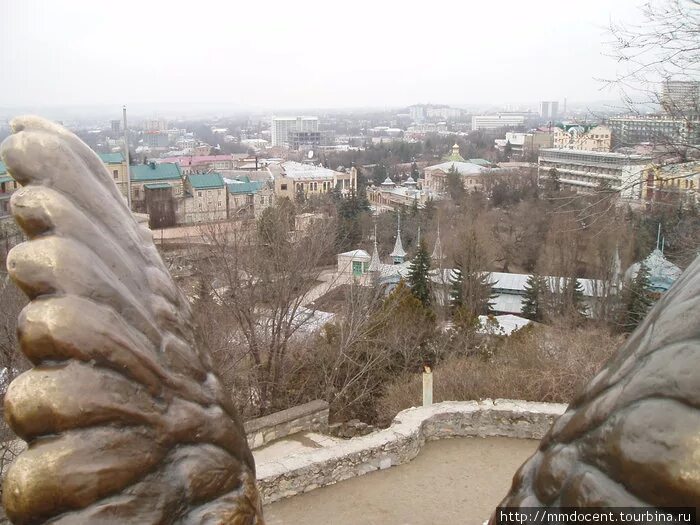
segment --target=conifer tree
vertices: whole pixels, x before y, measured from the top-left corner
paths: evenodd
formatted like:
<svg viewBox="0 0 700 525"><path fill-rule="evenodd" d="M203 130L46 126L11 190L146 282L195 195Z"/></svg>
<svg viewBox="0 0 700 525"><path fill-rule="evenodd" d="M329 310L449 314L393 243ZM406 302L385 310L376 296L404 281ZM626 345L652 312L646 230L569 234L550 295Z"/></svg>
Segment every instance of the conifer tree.
<svg viewBox="0 0 700 525"><path fill-rule="evenodd" d="M572 311L581 316L585 316L587 312L587 307L585 303L583 286L579 280L575 278L570 278L568 286L571 290L571 305Z"/></svg>
<svg viewBox="0 0 700 525"><path fill-rule="evenodd" d="M650 283L649 272L645 265L641 264L636 276L628 284L625 291L625 308L623 322L623 329L628 332L632 332L644 318L653 303L652 299L649 292L650 288Z"/></svg>
<svg viewBox="0 0 700 525"><path fill-rule="evenodd" d="M543 321L545 311L544 304L544 297L546 286L545 280L541 276L530 275L527 280L525 287L525 297L521 312L525 317L534 321Z"/></svg>
<svg viewBox="0 0 700 525"><path fill-rule="evenodd" d="M431 302L429 276L430 266L430 258L424 241L421 241L419 248L410 266L408 281L412 293L422 304L426 308L430 307Z"/></svg>
<svg viewBox="0 0 700 525"><path fill-rule="evenodd" d="M486 265L480 244L474 231L465 237L463 247L455 262L455 267L449 282L451 304L455 310L464 308L473 315L488 314L492 306L490 301L493 297L492 289L488 279L488 275L484 270Z"/></svg>

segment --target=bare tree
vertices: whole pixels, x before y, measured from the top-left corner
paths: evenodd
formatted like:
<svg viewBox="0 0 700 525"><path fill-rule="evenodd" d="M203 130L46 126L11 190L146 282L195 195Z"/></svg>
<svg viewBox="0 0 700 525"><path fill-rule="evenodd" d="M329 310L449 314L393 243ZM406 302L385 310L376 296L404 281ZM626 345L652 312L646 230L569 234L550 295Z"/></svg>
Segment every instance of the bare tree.
<svg viewBox="0 0 700 525"><path fill-rule="evenodd" d="M610 28L612 40L609 44L609 55L621 65L615 78L604 80L608 85L618 90L624 102L626 110L635 113L661 107L666 114L683 122L691 129L698 124L698 100L678 99L664 95L664 83L670 81L697 81L700 76L700 2L696 0L650 0L641 7L641 22L634 25L612 24ZM686 156L689 149L697 150L698 145L690 142L680 134L657 136L658 144L669 148L673 152Z"/></svg>
<svg viewBox="0 0 700 525"><path fill-rule="evenodd" d="M313 230L307 235L294 239L289 230L289 219L282 209L274 208L259 221L255 231L225 227L217 223L201 227L204 243L199 249L207 254L199 269L206 283L200 287L204 292L209 285L214 302L219 304L225 317L222 321L224 334L218 337L219 350L213 353L223 356L228 350L230 366L238 364L244 383L237 388L243 402L253 406L256 413L265 414L286 407L281 400L285 394L283 387L290 364L289 358L293 340L308 323L313 321L314 310L307 307L327 283L322 283L323 263L328 261L334 244L333 223L315 224Z"/></svg>

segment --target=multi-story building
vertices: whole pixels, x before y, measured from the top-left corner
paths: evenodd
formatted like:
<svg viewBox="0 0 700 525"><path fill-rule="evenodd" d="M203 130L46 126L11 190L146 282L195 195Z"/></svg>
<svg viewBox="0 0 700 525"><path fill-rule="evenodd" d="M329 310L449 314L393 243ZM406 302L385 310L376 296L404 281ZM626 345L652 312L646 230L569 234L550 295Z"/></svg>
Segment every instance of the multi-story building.
<svg viewBox="0 0 700 525"><path fill-rule="evenodd" d="M219 221L227 218L227 191L222 176L217 172L202 174L190 174L185 177L184 192L184 223L195 223Z"/></svg>
<svg viewBox="0 0 700 525"><path fill-rule="evenodd" d="M698 192L700 188L700 161L692 161L683 163L671 164L664 166L653 165L647 172L644 188L644 196L647 201L654 202L678 202L689 205L697 205L700 200Z"/></svg>
<svg viewBox="0 0 700 525"><path fill-rule="evenodd" d="M483 178L491 170L482 165L467 161L456 161L450 160L436 165L431 166L424 168L424 176L423 189L436 194L442 194L446 192L448 187L447 177L452 170L459 175L465 188L470 191L481 189L483 185Z"/></svg>
<svg viewBox="0 0 700 525"><path fill-rule="evenodd" d="M121 133L121 126L122 122L119 120L111 120L110 122L110 126L111 132L113 135L117 135Z"/></svg>
<svg viewBox="0 0 700 525"><path fill-rule="evenodd" d="M290 149L297 150L304 148L312 148L321 146L322 142L322 133L319 131L307 131L293 130L288 132L287 137L287 144Z"/></svg>
<svg viewBox="0 0 700 525"><path fill-rule="evenodd" d="M231 170L235 168L236 161L232 155L188 155L190 156L169 157L163 158L158 161L160 163L174 163L178 164L183 175L188 175L192 173L204 173L210 171L214 171Z"/></svg>
<svg viewBox="0 0 700 525"><path fill-rule="evenodd" d="M643 143L651 143L661 145L670 145L679 146L691 144L700 144L700 116L690 114L680 117L664 115L632 116L610 118L607 123L612 132L612 147L627 146Z"/></svg>
<svg viewBox="0 0 700 525"><path fill-rule="evenodd" d="M678 115L695 114L700 113L700 81L678 81L668 80L663 83L663 89L661 97L661 105L668 114L673 115Z"/></svg>
<svg viewBox="0 0 700 525"><path fill-rule="evenodd" d="M426 117L425 106L421 105L413 105L408 108L410 117L413 122L419 124L423 122Z"/></svg>
<svg viewBox="0 0 700 525"><path fill-rule="evenodd" d="M555 120L558 116L558 101L542 101L540 104L540 116L547 119L551 120Z"/></svg>
<svg viewBox="0 0 700 525"><path fill-rule="evenodd" d="M172 163L165 163L157 164L153 162L147 164L130 165L132 198L132 209L137 212L149 214L150 220L149 224L151 228L158 228L175 225L182 222L183 181L179 165Z"/></svg>
<svg viewBox="0 0 700 525"><path fill-rule="evenodd" d="M526 118L520 114L514 114L500 113L502 114L490 115L476 115L472 116L472 130L484 130L506 128L511 128L523 126Z"/></svg>
<svg viewBox="0 0 700 525"><path fill-rule="evenodd" d="M232 219L252 216L259 217L265 209L273 205L275 201L274 188L271 183L258 180L251 180L249 176L244 175L231 179L225 178L227 189L227 203L228 217Z"/></svg>
<svg viewBox="0 0 700 525"><path fill-rule="evenodd" d="M495 146L499 151L504 152L510 143L511 152L515 155L524 157L535 154L540 148L549 148L553 146L553 133L536 130L534 131L525 133L517 132L507 132L504 139L494 139Z"/></svg>
<svg viewBox="0 0 700 525"><path fill-rule="evenodd" d="M115 153L100 153L98 155L107 169L122 195L127 196L128 189L127 178L127 166L124 157L119 151Z"/></svg>
<svg viewBox="0 0 700 525"><path fill-rule="evenodd" d="M343 196L347 196L352 192L357 190L357 171L354 167L345 173L318 166L291 161L268 166L274 176L275 188L275 196L280 197L287 197L294 201L300 196L308 197L327 193L336 190Z"/></svg>
<svg viewBox="0 0 700 525"><path fill-rule="evenodd" d="M646 170L651 162L651 158L639 155L626 155L618 153L588 151L569 149L547 148L540 150L538 162L538 177L542 185L555 169L561 186L579 192L586 193L598 191L602 189L617 191L623 199L640 199Z"/></svg>
<svg viewBox="0 0 700 525"><path fill-rule="evenodd" d="M612 131L609 127L600 125L594 127L587 131L582 126L573 126L567 130L557 127L552 128L553 138L553 147L558 148L567 148L579 150L606 152L610 152L612 141Z"/></svg>
<svg viewBox="0 0 700 525"><path fill-rule="evenodd" d="M143 134L143 145L148 147L152 149L163 149L167 148L169 144L169 140L168 133L164 131L145 131Z"/></svg>
<svg viewBox="0 0 700 525"><path fill-rule="evenodd" d="M271 124L271 142L273 147L280 146L288 146L290 138L289 134L294 131L305 132L319 132L319 121L318 117L306 116L298 116L296 117L273 117Z"/></svg>

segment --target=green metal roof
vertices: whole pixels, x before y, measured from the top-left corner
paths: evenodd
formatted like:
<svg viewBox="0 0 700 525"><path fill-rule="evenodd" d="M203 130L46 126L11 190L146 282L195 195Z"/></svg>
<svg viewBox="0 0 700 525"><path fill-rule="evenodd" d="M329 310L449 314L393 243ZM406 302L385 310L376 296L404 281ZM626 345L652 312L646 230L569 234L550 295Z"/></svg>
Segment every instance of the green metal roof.
<svg viewBox="0 0 700 525"><path fill-rule="evenodd" d="M193 188L197 190L206 189L214 189L223 188L224 184L222 176L218 173L212 172L213 173L199 174L191 174L187 176L188 179Z"/></svg>
<svg viewBox="0 0 700 525"><path fill-rule="evenodd" d="M144 187L148 189L167 189L172 188L172 185L168 183L148 183L144 184Z"/></svg>
<svg viewBox="0 0 700 525"><path fill-rule="evenodd" d="M241 177L240 182L233 182L227 184L227 189L230 194L252 194L256 193L262 189L265 184L261 181L250 181L248 177ZM245 181L241 180L243 179L248 179Z"/></svg>
<svg viewBox="0 0 700 525"><path fill-rule="evenodd" d="M0 163L0 175L5 175L7 172L7 170L5 165L1 160Z"/></svg>
<svg viewBox="0 0 700 525"><path fill-rule="evenodd" d="M169 180L181 180L181 175L180 168L177 164L171 163L162 163L158 164L153 163L149 164L139 164L130 166L131 180L138 182L150 181Z"/></svg>
<svg viewBox="0 0 700 525"><path fill-rule="evenodd" d="M104 164L119 164L124 162L124 158L121 152L117 152L115 153L98 153L98 155Z"/></svg>
<svg viewBox="0 0 700 525"><path fill-rule="evenodd" d="M8 175L0 175L0 183L3 183L10 182L14 179Z"/></svg>
<svg viewBox="0 0 700 525"><path fill-rule="evenodd" d="M487 166L487 167L491 165L491 162L485 159L479 158L475 158L471 159L468 159L468 162L482 166Z"/></svg>

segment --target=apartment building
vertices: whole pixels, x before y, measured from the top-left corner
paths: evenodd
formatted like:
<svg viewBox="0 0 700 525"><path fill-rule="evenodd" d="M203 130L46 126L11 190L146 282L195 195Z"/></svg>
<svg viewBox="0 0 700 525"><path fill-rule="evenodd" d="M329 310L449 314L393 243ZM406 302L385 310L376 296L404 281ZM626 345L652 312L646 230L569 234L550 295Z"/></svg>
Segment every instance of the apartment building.
<svg viewBox="0 0 700 525"><path fill-rule="evenodd" d="M295 117L273 117L271 124L271 143L273 147L289 146L291 132L296 132L319 133L319 121L318 117L308 116L297 116Z"/></svg>
<svg viewBox="0 0 700 525"><path fill-rule="evenodd" d="M337 171L319 166L292 161L288 161L280 164L268 166L274 177L275 187L275 196L280 197L287 197L294 201L301 196L306 197L324 194L336 190L344 197L349 196L351 192L357 191L357 171L354 167L345 172Z"/></svg>
<svg viewBox="0 0 700 525"><path fill-rule="evenodd" d="M649 143L663 145L679 145L700 144L700 116L690 114L682 117L676 117L665 115L631 116L615 117L608 119L607 123L612 132L612 147L629 146L644 143Z"/></svg>
<svg viewBox="0 0 700 525"><path fill-rule="evenodd" d="M598 125L586 131L584 127L580 126L573 126L568 129L564 129L557 127L552 128L553 138L553 147L602 152L609 152L612 145L612 130L607 126Z"/></svg>
<svg viewBox="0 0 700 525"><path fill-rule="evenodd" d="M472 116L472 130L488 130L504 128L511 128L523 126L525 121L525 116L518 114L508 115L510 114L497 114L495 115L476 115Z"/></svg>
<svg viewBox="0 0 700 525"><path fill-rule="evenodd" d="M602 188L618 191L621 197L625 199L635 200L641 198L645 175L652 158L640 155L626 155L618 153L602 152L568 149L546 148L540 150L538 161L538 173L539 181L543 184L552 171L556 170L561 187L584 193L595 192Z"/></svg>

